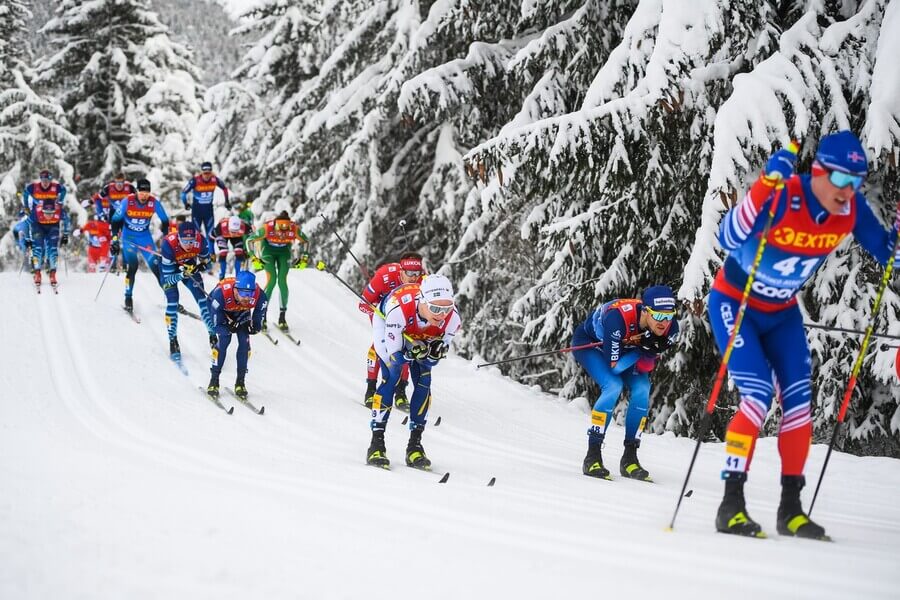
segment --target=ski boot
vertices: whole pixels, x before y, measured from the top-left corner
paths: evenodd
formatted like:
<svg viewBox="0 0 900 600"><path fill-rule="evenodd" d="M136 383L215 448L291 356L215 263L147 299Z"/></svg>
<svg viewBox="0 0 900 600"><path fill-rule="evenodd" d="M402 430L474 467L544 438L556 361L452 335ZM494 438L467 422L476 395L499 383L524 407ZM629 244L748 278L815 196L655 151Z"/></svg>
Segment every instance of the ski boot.
<svg viewBox="0 0 900 600"><path fill-rule="evenodd" d="M406 452L406 464L410 467L427 471L431 471L431 462L427 457L421 443L421 439L424 429L423 427L415 427L411 430Z"/></svg>
<svg viewBox="0 0 900 600"><path fill-rule="evenodd" d="M373 407L373 398L376 392L377 386L377 379L367 379L367 389L365 394L364 403L365 406L370 409Z"/></svg>
<svg viewBox="0 0 900 600"><path fill-rule="evenodd" d="M40 291L42 280L42 275L41 270L34 270L33 273L33 278L34 284L38 294Z"/></svg>
<svg viewBox="0 0 900 600"><path fill-rule="evenodd" d="M130 296L126 296L125 299L124 308L127 312L132 313L133 313L133 298Z"/></svg>
<svg viewBox="0 0 900 600"><path fill-rule="evenodd" d="M213 374L208 385L207 389L207 393L210 397L215 398L219 398L219 378L217 374Z"/></svg>
<svg viewBox="0 0 900 600"><path fill-rule="evenodd" d="M725 492L722 502L719 507L716 518L716 528L718 532L760 538L765 538L766 534L762 531L761 526L757 523L747 514L743 490L747 477L745 472L724 471L722 476L725 481Z"/></svg>
<svg viewBox="0 0 900 600"><path fill-rule="evenodd" d="M406 394L407 381L401 379L396 385L393 406L399 410L406 412L409 412L410 408L410 404Z"/></svg>
<svg viewBox="0 0 900 600"><path fill-rule="evenodd" d="M625 440L624 444L625 450L620 462L620 474L625 477L642 481L652 482L649 472L640 465L637 456L637 449L640 445L640 440Z"/></svg>
<svg viewBox="0 0 900 600"><path fill-rule="evenodd" d="M583 462L583 474L592 477L611 480L610 471L603 466L602 457L602 442L597 443L589 443L588 450Z"/></svg>
<svg viewBox="0 0 900 600"><path fill-rule="evenodd" d="M781 479L782 487L781 499L777 513L777 531L781 535L826 541L831 541L830 537L825 534L824 528L809 519L803 510L800 499L800 492L805 484L805 477L801 475L782 475Z"/></svg>
<svg viewBox="0 0 900 600"><path fill-rule="evenodd" d="M386 451L384 439L385 431L382 429L372 431L372 439L367 454L367 464L384 468L389 469L390 463L386 455Z"/></svg>
<svg viewBox="0 0 900 600"><path fill-rule="evenodd" d="M180 358L180 346L176 336L169 339L170 345L170 356L174 359Z"/></svg>
<svg viewBox="0 0 900 600"><path fill-rule="evenodd" d="M210 347L211 349L215 349L217 347L218 343L218 338L216 333L209 332L209 341Z"/></svg>
<svg viewBox="0 0 900 600"><path fill-rule="evenodd" d="M56 270L51 270L49 273L49 279L51 287L52 288L54 292L56 292L58 287L58 282L56 278Z"/></svg>
<svg viewBox="0 0 900 600"><path fill-rule="evenodd" d="M278 328L283 331L288 331L289 327L286 321L286 308L281 308L279 313L278 324Z"/></svg>
<svg viewBox="0 0 900 600"><path fill-rule="evenodd" d="M238 398L242 400L247 400L248 394L245 384L244 379L244 374L239 374L235 382L234 389L235 394Z"/></svg>

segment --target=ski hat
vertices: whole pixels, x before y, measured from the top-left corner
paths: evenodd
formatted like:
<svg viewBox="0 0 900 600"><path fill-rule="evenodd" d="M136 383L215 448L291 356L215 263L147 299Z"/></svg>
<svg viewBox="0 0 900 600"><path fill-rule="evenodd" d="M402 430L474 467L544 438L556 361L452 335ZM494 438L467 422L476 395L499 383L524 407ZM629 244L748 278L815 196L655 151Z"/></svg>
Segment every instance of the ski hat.
<svg viewBox="0 0 900 600"><path fill-rule="evenodd" d="M422 259L418 257L414 256L405 256L398 261L402 270L407 271L414 271L421 272L423 269Z"/></svg>
<svg viewBox="0 0 900 600"><path fill-rule="evenodd" d="M151 185L150 181L145 178L140 178L136 183L136 187L137 191L151 192Z"/></svg>
<svg viewBox="0 0 900 600"><path fill-rule="evenodd" d="M201 163L201 171L204 172L212 172L213 168L212 167L212 163L208 161Z"/></svg>
<svg viewBox="0 0 900 600"><path fill-rule="evenodd" d="M422 299L428 302L439 300L454 300L454 291L451 282L446 276L438 274L432 274L425 277L420 284L420 295Z"/></svg>
<svg viewBox="0 0 900 600"><path fill-rule="evenodd" d="M256 278L254 272L247 270L242 270L236 275L234 289L245 292L249 291L251 292L256 290Z"/></svg>
<svg viewBox="0 0 900 600"><path fill-rule="evenodd" d="M177 232L178 238L189 240L193 240L197 239L198 231L195 224L191 221L181 222L178 226Z"/></svg>
<svg viewBox="0 0 900 600"><path fill-rule="evenodd" d="M51 172L47 169L42 169L39 173L39 179L50 179L53 177L52 176Z"/></svg>
<svg viewBox="0 0 900 600"><path fill-rule="evenodd" d="M656 285L646 288L642 295L641 301L644 306L656 311L672 312L676 310L676 302L673 291L669 286L663 285Z"/></svg>
<svg viewBox="0 0 900 600"><path fill-rule="evenodd" d="M815 156L817 162L822 166L830 170L836 170L855 175L865 176L868 171L867 157L859 139L855 134L848 130L843 130L823 137L820 141Z"/></svg>
<svg viewBox="0 0 900 600"><path fill-rule="evenodd" d="M228 222L228 231L232 233L236 233L240 231L242 227L242 223L241 219L237 216L230 216Z"/></svg>

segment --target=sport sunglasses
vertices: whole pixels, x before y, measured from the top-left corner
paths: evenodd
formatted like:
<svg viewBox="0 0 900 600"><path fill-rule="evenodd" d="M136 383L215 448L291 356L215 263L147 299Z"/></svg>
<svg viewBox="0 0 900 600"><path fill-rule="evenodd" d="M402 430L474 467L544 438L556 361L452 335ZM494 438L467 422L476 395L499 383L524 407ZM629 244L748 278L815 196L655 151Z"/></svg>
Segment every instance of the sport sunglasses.
<svg viewBox="0 0 900 600"><path fill-rule="evenodd" d="M426 300L429 311L436 315L441 315L448 314L455 308L454 304L448 305L438 305Z"/></svg>
<svg viewBox="0 0 900 600"><path fill-rule="evenodd" d="M857 175L835 170L829 171L829 181L835 186L839 188L843 188L849 185L853 186L854 191L858 191L864 182L865 178L864 176Z"/></svg>
<svg viewBox="0 0 900 600"><path fill-rule="evenodd" d="M648 307L643 307L653 319L660 322L670 321L674 319L675 315L675 311L658 311Z"/></svg>

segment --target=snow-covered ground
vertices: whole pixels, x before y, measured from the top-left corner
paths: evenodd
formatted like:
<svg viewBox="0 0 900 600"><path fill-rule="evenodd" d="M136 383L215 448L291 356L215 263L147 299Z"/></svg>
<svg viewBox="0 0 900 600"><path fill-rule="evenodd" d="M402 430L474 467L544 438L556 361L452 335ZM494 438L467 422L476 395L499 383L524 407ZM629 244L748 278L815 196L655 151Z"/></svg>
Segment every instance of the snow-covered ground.
<svg viewBox="0 0 900 600"><path fill-rule="evenodd" d="M777 448L772 438L760 442L748 491L750 512L773 537L757 541L714 534L712 521L720 495L721 446L704 445L674 533L665 532L694 442L667 436L646 436L640 457L658 483L593 480L580 475L588 417L585 402L568 404L451 356L435 370L432 422L423 441L437 473L428 474L403 467L406 430L397 411L388 427L388 453L395 466L390 472L365 466L369 413L361 404L368 326L353 297L326 273L294 271L289 319L303 346L254 338L248 386L253 400L267 408L261 417L238 405L230 416L214 407L198 390L208 379L206 333L199 322L181 316L180 341L191 376L183 377L168 360L162 293L146 272L137 275L136 308L144 323L135 325L121 309L123 278L110 276L97 303L93 301L101 275L63 275L60 295L35 295L26 275L0 274L5 306L0 383L0 599L286 598L509 598L642 597L689 598L898 598L900 587L900 460L834 455L814 516L837 541L831 544L777 537L773 528L779 492ZM613 426L605 454L612 465L620 458L622 428ZM814 446L809 463L812 479L821 467L826 448ZM234 381L233 354L221 383ZM437 483L443 471L452 472L448 484Z"/></svg>

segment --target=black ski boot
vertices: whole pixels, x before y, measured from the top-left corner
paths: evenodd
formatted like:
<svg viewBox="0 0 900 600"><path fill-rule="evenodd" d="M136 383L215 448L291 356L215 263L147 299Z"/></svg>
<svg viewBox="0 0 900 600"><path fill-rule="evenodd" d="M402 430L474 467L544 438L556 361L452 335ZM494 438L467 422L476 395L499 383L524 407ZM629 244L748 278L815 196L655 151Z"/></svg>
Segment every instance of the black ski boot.
<svg viewBox="0 0 900 600"><path fill-rule="evenodd" d="M427 471L431 471L431 462L427 457L421 442L421 437L425 428L417 427L411 430L406 452L406 462L407 466Z"/></svg>
<svg viewBox="0 0 900 600"><path fill-rule="evenodd" d="M244 374L239 373L235 382L234 389L235 395L239 398L243 400L247 400L248 394L244 380Z"/></svg>
<svg viewBox="0 0 900 600"><path fill-rule="evenodd" d="M125 299L124 307L127 312L132 313L133 311L133 298L129 296L126 296Z"/></svg>
<svg viewBox="0 0 900 600"><path fill-rule="evenodd" d="M382 429L372 431L372 439L367 454L367 464L384 468L389 470L390 462L386 455L386 451L384 437L385 431Z"/></svg>
<svg viewBox="0 0 900 600"><path fill-rule="evenodd" d="M367 379L367 389L365 394L364 403L367 408L371 409L373 406L373 398L376 392L377 388L377 379Z"/></svg>
<svg viewBox="0 0 900 600"><path fill-rule="evenodd" d="M215 398L219 398L219 378L218 374L212 374L207 389L207 393L210 397Z"/></svg>
<svg viewBox="0 0 900 600"><path fill-rule="evenodd" d="M180 357L180 346L177 337L169 338L170 346L170 355L173 357Z"/></svg>
<svg viewBox="0 0 900 600"><path fill-rule="evenodd" d="M803 510L800 499L800 493L805 484L805 477L801 475L788 476L783 474L781 478L782 490L781 498L777 514L777 531L781 535L826 541L831 541L830 537L825 534L824 528L809 519Z"/></svg>
<svg viewBox="0 0 900 600"><path fill-rule="evenodd" d="M406 390L408 381L400 379L396 385L393 406L399 410L405 412L409 412L410 408L409 399L408 401Z"/></svg>
<svg viewBox="0 0 900 600"><path fill-rule="evenodd" d="M637 449L640 445L640 440L625 440L624 445L625 449L620 462L620 474L625 477L642 481L652 482L649 472L640 465L637 455Z"/></svg>
<svg viewBox="0 0 900 600"><path fill-rule="evenodd" d="M286 308L281 308L279 313L278 324L279 329L283 331L288 331L289 327L286 321Z"/></svg>
<svg viewBox="0 0 900 600"><path fill-rule="evenodd" d="M583 474L592 477L611 480L610 471L603 466L602 457L602 442L594 444L589 443L588 451L583 462Z"/></svg>
<svg viewBox="0 0 900 600"><path fill-rule="evenodd" d="M718 509L716 520L716 528L719 532L759 538L765 538L766 534L762 531L761 526L757 523L747 514L743 490L747 477L746 473L727 471L722 474L725 481L725 492L723 500Z"/></svg>

